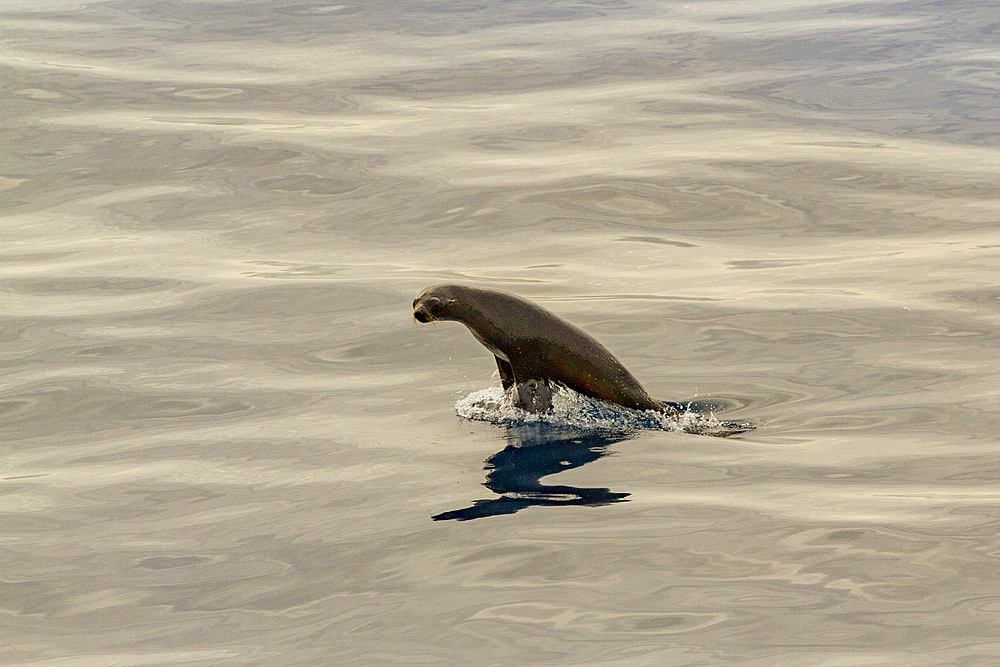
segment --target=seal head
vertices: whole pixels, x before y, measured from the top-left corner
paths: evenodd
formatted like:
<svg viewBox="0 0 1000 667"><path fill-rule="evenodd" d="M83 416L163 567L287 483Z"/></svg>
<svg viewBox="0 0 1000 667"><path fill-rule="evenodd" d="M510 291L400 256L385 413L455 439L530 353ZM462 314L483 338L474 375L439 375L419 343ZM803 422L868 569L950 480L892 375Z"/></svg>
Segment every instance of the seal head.
<svg viewBox="0 0 1000 667"><path fill-rule="evenodd" d="M437 320L452 319L448 317L448 311L451 305L455 303L455 299L451 299L437 295L432 293L428 294L428 290L426 290L413 301L414 316L419 322L426 323Z"/></svg>

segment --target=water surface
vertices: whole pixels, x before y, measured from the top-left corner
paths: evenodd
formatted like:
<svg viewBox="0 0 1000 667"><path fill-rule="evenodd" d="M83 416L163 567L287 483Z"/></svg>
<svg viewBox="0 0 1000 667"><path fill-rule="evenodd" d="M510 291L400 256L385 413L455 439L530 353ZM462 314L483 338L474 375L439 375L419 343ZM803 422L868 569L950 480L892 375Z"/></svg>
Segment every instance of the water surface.
<svg viewBox="0 0 1000 667"><path fill-rule="evenodd" d="M1000 349L1000 58L997 13L989 4L899 1L373 3L257 2L15 2L0 9L0 345L0 661L6 664L310 664L424 662L511 664L890 664L993 663L999 653ZM464 419L455 404L495 384L493 359L461 326L413 324L409 303L424 286L459 281L512 291L539 302L598 337L659 399L719 401L727 419L752 419L758 429L726 439L657 430L566 432Z"/></svg>

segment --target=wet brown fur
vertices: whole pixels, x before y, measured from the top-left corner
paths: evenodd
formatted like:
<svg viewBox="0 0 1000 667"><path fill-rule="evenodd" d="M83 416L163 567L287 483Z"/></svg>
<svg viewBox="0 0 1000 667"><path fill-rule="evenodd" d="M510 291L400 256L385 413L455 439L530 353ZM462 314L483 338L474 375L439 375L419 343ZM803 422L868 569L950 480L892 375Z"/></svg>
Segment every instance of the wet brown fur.
<svg viewBox="0 0 1000 667"><path fill-rule="evenodd" d="M440 285L426 288L413 302L414 316L420 322L455 320L466 325L475 337L495 355L504 389L517 386L518 406L531 411L545 411L551 408L551 383L563 385L579 393L628 408L676 413L675 409L650 397L637 380L605 347L585 332L549 311L520 297L493 290L457 285Z"/></svg>

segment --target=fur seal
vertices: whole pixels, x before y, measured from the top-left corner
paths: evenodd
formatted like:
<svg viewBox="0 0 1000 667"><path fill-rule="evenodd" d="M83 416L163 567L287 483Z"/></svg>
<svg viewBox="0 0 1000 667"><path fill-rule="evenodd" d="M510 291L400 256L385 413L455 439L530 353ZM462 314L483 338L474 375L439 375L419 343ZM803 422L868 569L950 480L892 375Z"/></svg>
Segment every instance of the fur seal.
<svg viewBox="0 0 1000 667"><path fill-rule="evenodd" d="M610 403L637 410L654 410L674 415L679 411L674 405L651 398L641 385L609 351L590 335L551 312L520 297L497 291L460 285L439 285L426 288L413 302L414 317L418 322L455 321L463 323L479 341L494 354L504 389L516 386L516 406L533 413L551 410L552 383L562 385L582 394Z"/></svg>

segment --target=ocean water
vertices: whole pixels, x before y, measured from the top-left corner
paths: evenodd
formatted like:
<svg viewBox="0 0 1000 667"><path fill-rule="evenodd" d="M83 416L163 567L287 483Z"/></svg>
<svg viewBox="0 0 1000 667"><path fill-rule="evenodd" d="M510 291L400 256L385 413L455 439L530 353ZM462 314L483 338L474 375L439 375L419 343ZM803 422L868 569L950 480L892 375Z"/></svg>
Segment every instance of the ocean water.
<svg viewBox="0 0 1000 667"><path fill-rule="evenodd" d="M413 2L8 0L0 11L0 657L3 665L580 664L997 664L1000 654L1000 15L993 4L936 0L692 0L688 2ZM573 403L554 421L510 418L489 353L458 323L415 324L409 304L425 285L453 281L511 291L541 303L601 339L658 398L707 406L718 420L751 421L757 428L723 438L658 427Z"/></svg>

